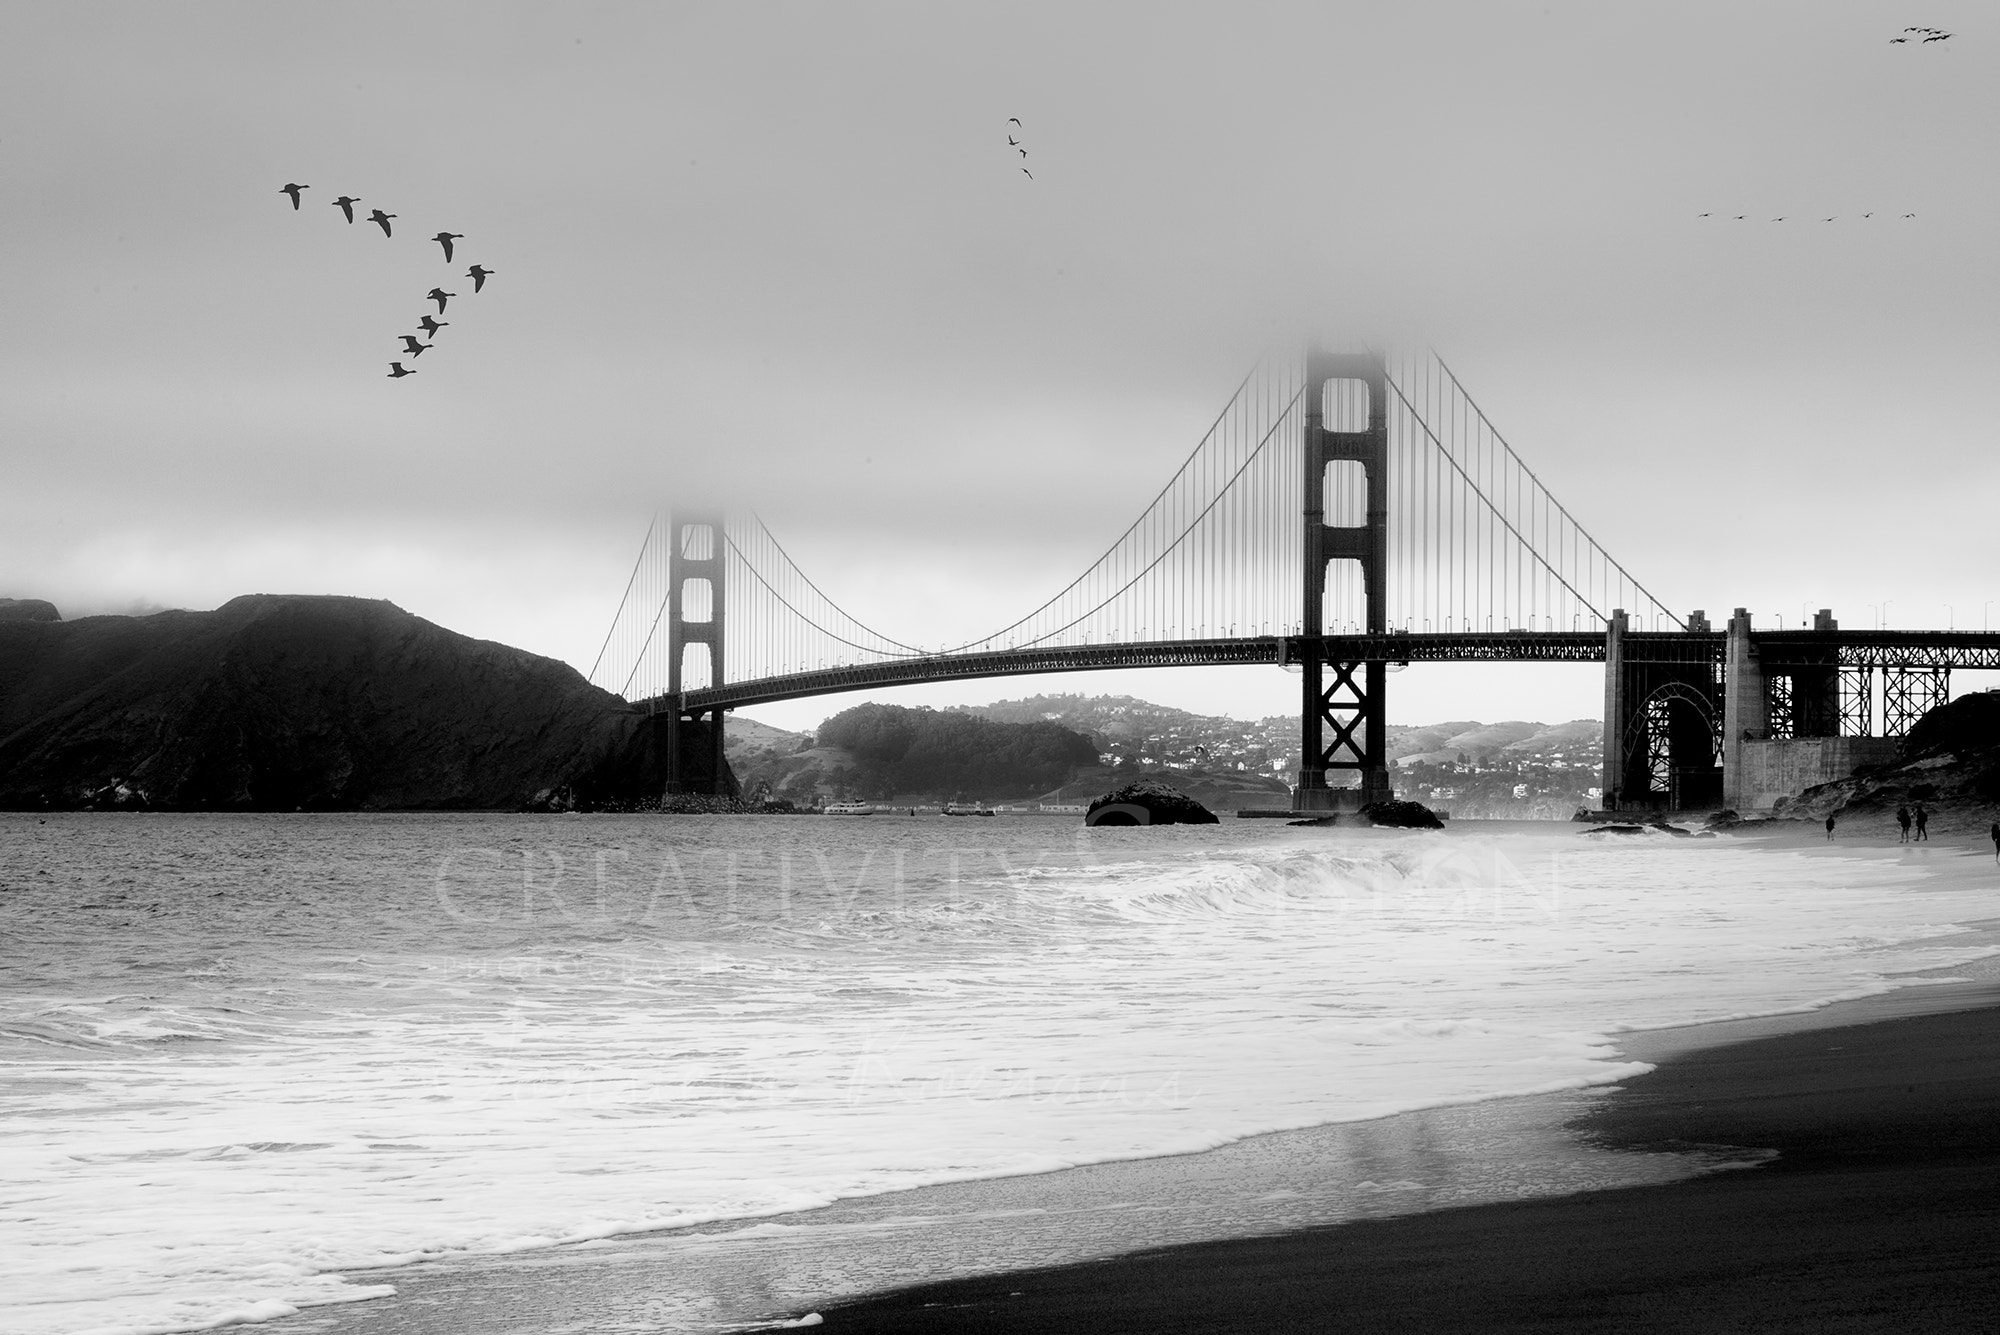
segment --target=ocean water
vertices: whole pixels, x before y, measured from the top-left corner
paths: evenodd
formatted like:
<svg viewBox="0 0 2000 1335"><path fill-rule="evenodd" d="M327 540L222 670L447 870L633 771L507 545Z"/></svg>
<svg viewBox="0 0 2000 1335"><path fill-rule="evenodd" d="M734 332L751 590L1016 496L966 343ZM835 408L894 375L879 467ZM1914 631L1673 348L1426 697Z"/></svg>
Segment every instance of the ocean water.
<svg viewBox="0 0 2000 1335"><path fill-rule="evenodd" d="M1960 923L1992 915L1987 899L1913 865L1740 840L1583 839L1573 827L1475 826L1428 834L1229 822L1220 826L1082 831L1074 816L796 818L0 815L0 1330L29 1333L181 1331L385 1296L381 1270L431 1258L447 1264L714 1221L752 1221L897 1190L1204 1150L1263 1133L1612 1082L1635 1071L1609 1045L1619 1031L1806 1007L1886 988L1894 975L1989 954Z"/></svg>

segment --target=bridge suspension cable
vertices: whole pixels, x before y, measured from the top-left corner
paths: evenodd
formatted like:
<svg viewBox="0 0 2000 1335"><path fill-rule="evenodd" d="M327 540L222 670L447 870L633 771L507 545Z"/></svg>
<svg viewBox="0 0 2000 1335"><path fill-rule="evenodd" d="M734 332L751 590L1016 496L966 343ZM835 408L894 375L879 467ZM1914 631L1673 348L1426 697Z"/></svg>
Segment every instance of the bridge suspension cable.
<svg viewBox="0 0 2000 1335"><path fill-rule="evenodd" d="M720 678L704 658L683 664L683 690L811 672L1011 651L1081 651L1104 646L1299 635L1303 625L1303 518L1312 486L1329 527L1366 525L1370 491L1361 463L1331 462L1323 478L1303 477L1305 358L1266 358L1251 370L1164 487L1088 568L1032 611L989 634L932 653L876 630L849 614L807 576L755 514L730 515L713 536L724 556L722 607L696 605L713 591L690 593L684 619L725 618ZM1438 356L1425 352L1387 361L1388 469L1381 495L1389 536L1385 602L1390 629L1419 633L1595 630L1614 608L1625 608L1637 626L1676 627L1679 620L1595 540L1521 459ZM634 699L662 694L669 680L667 635L673 525L653 524L590 676L595 683ZM1357 564L1335 560L1329 567L1321 624L1331 636L1367 630L1367 603ZM1328 380L1320 413L1328 431L1362 431L1371 413L1365 381Z"/></svg>

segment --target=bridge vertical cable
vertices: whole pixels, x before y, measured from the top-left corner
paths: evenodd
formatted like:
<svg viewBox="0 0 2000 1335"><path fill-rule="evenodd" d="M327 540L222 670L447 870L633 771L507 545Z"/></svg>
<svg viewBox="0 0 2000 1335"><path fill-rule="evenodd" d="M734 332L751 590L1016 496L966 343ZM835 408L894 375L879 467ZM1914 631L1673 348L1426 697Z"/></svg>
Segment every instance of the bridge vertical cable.
<svg viewBox="0 0 2000 1335"><path fill-rule="evenodd" d="M628 582L604 641L586 677L591 683L628 699L648 698L665 692L668 678L667 607L669 588L669 526L656 514L649 524Z"/></svg>
<svg viewBox="0 0 2000 1335"><path fill-rule="evenodd" d="M1135 520L1077 577L1024 616L987 635L931 652L868 627L813 582L755 514L731 515L722 527L725 630L721 682L692 660L682 684L688 690L911 660L1145 644L1293 636L1302 633L1305 363L1303 356L1267 358L1249 372L1178 468ZM1679 619L1606 552L1530 470L1439 357L1426 353L1387 359L1387 610L1392 630L1456 634L1597 630L1614 608L1625 608L1634 626L1676 627ZM655 697L666 688L670 524L651 527L589 679L630 699ZM1370 489L1361 464L1335 460L1318 482L1324 523L1335 527L1367 524ZM1364 632L1368 603L1356 562L1334 561L1328 570L1322 625L1329 636ZM1328 380L1321 410L1328 431L1359 431L1369 420L1366 381ZM688 619L702 619L691 592Z"/></svg>
<svg viewBox="0 0 2000 1335"><path fill-rule="evenodd" d="M1680 619L1601 547L1577 519L1548 491L1435 353L1405 356L1390 362L1390 517L1393 559L1390 580L1390 618L1398 630L1485 633L1522 630L1571 631L1599 628L1614 608L1626 608L1634 627L1679 629Z"/></svg>
<svg viewBox="0 0 2000 1335"><path fill-rule="evenodd" d="M746 513L729 517L724 532L728 616L724 655L724 680L737 681L853 666L921 655L925 651L873 630L841 608L802 571L756 514Z"/></svg>
<svg viewBox="0 0 2000 1335"><path fill-rule="evenodd" d="M947 654L1080 647L1110 643L1231 638L1298 633L1301 591L1298 464L1302 425L1303 360L1267 359L1249 373L1191 453L1138 518L1081 574L1033 611L994 632L952 647Z"/></svg>

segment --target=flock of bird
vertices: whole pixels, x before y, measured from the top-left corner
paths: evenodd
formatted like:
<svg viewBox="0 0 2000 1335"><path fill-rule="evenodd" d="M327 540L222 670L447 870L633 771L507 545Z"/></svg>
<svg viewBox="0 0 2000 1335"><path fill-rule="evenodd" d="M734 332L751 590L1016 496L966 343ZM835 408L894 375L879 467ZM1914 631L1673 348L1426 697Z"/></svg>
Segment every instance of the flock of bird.
<svg viewBox="0 0 2000 1335"><path fill-rule="evenodd" d="M404 356L413 361L432 346L436 331L451 324L427 313L417 322L424 335L422 339L410 334L400 335L404 348ZM393 236L391 223L398 215L377 208L371 211L366 220L380 226L386 239ZM446 263L452 263L454 256L454 242L465 235L442 231L431 238L441 246ZM497 272L475 262L465 273L474 280L474 294L480 293L486 280ZM459 295L434 286L425 296L436 303L438 317L445 313L448 300ZM348 224L355 222L354 206L362 201L357 197L342 195L331 203L341 209ZM295 211L300 209L302 192L311 186L288 182L279 192L288 195ZM388 378L399 378L416 373L413 369L405 367L401 359L389 363Z"/></svg>
<svg viewBox="0 0 2000 1335"><path fill-rule="evenodd" d="M1792 215L1782 215L1769 219L1770 222L1783 222L1789 220ZM1824 222L1834 222L1839 220L1840 214L1820 219ZM1872 212L1867 212L1857 216L1861 219L1871 219L1876 215ZM1742 221L1748 219L1748 215L1731 215L1731 220ZM1913 212L1900 215L1902 219L1913 219L1918 216ZM1711 213L1705 212L1697 215L1698 218L1711 218L1717 216Z"/></svg>
<svg viewBox="0 0 2000 1335"><path fill-rule="evenodd" d="M1926 44L1945 41L1955 35L1946 31L1929 27L1905 27L1902 35L1890 39L1891 44L1915 43ZM1781 215L1767 220L1773 223L1781 223L1791 219L1791 215ZM1826 223L1832 223L1840 220L1841 215L1832 215L1819 220ZM1875 218L1874 212L1865 212L1857 216L1860 221ZM1739 221L1749 220L1749 215L1725 215L1732 220ZM1709 212L1697 214L1702 220L1719 216ZM1915 219L1917 215L1913 212L1901 214L1902 219Z"/></svg>
<svg viewBox="0 0 2000 1335"><path fill-rule="evenodd" d="M1016 134L1023 132L1020 119L1009 117L1007 124L1012 127L1007 136L1008 145L1016 148L1024 162L1028 155L1026 148L1021 146L1021 140L1016 138ZM1030 180L1034 179L1027 166L1023 165L1019 168Z"/></svg>

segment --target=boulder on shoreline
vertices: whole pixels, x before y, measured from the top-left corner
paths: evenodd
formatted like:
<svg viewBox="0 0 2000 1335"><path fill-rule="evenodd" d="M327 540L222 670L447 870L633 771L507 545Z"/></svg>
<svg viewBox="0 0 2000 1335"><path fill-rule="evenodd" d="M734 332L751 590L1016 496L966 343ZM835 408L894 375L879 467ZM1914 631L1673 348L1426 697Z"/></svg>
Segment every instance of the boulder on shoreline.
<svg viewBox="0 0 2000 1335"><path fill-rule="evenodd" d="M1215 814L1198 802L1158 779L1143 779L1125 785L1093 801L1087 810L1084 821L1087 826L1114 825L1219 824Z"/></svg>
<svg viewBox="0 0 2000 1335"><path fill-rule="evenodd" d="M1418 802L1398 799L1365 804L1359 812L1374 825L1395 828L1444 829L1444 822L1436 812Z"/></svg>

